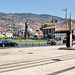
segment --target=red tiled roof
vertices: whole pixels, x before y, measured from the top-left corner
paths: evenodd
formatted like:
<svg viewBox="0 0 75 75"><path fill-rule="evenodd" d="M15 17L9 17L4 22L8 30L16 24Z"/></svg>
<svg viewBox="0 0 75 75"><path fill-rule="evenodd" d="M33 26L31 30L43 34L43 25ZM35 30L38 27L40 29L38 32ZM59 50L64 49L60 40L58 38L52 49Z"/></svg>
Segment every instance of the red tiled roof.
<svg viewBox="0 0 75 75"><path fill-rule="evenodd" d="M59 29L55 30L57 31L62 31L66 30L66 28L61 28ZM71 30L74 30L74 28L71 28ZM68 31L70 29L68 28L67 28Z"/></svg>
<svg viewBox="0 0 75 75"><path fill-rule="evenodd" d="M30 33L37 33L39 32L37 31L30 31ZM40 34L43 34L43 32L41 31L39 31Z"/></svg>
<svg viewBox="0 0 75 75"><path fill-rule="evenodd" d="M6 29L3 27L1 27L1 29Z"/></svg>
<svg viewBox="0 0 75 75"><path fill-rule="evenodd" d="M0 32L6 32L4 30L0 30Z"/></svg>
<svg viewBox="0 0 75 75"><path fill-rule="evenodd" d="M36 33L36 31L30 31L30 33Z"/></svg>

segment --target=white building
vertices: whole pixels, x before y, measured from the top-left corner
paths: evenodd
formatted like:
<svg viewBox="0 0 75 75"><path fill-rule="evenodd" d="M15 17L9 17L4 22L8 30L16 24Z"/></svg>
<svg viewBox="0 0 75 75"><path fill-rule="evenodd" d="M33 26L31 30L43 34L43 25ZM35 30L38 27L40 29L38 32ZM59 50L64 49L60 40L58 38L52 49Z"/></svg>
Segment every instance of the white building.
<svg viewBox="0 0 75 75"><path fill-rule="evenodd" d="M51 26L49 27L43 28L43 37L46 38L47 38L47 36L50 32L54 37L55 39L60 40L58 39L62 40L66 38L66 32L66 28L55 26ZM73 28L71 28L73 35L72 33L73 39L75 39L75 29ZM67 28L68 31L70 29L68 28Z"/></svg>
<svg viewBox="0 0 75 75"><path fill-rule="evenodd" d="M58 39L62 40L66 38L66 28L59 28L61 29L57 29L55 32L55 34L54 34L56 39ZM73 34L71 35L74 36L74 30L75 32L74 28L71 28ZM70 28L67 28L67 32L69 29Z"/></svg>
<svg viewBox="0 0 75 75"><path fill-rule="evenodd" d="M49 27L43 28L43 37L46 38L48 37L46 36L50 33L54 35L55 31L56 30L58 26L51 26Z"/></svg>

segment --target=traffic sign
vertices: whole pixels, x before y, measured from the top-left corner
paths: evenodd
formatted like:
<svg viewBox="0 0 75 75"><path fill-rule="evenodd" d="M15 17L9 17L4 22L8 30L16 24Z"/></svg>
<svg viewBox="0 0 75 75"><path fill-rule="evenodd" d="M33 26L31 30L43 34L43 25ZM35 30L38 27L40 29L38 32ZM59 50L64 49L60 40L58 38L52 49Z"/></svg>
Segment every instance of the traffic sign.
<svg viewBox="0 0 75 75"><path fill-rule="evenodd" d="M21 32L23 31L19 30L19 34L23 33Z"/></svg>

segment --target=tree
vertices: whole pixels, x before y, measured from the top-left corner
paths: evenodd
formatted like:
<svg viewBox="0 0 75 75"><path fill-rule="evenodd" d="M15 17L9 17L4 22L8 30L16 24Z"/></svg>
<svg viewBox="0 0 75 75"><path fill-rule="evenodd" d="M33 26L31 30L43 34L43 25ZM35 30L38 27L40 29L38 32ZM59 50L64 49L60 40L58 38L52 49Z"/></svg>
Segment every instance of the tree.
<svg viewBox="0 0 75 75"><path fill-rule="evenodd" d="M37 38L39 36L35 35L34 34L34 38Z"/></svg>
<svg viewBox="0 0 75 75"><path fill-rule="evenodd" d="M42 32L43 28L50 26L47 24L45 24L41 26L40 29Z"/></svg>
<svg viewBox="0 0 75 75"><path fill-rule="evenodd" d="M41 26L40 29L42 32L43 30L43 28L53 26L55 25L51 25L45 24Z"/></svg>
<svg viewBox="0 0 75 75"><path fill-rule="evenodd" d="M53 37L53 36L50 32L47 36L47 38L52 39Z"/></svg>
<svg viewBox="0 0 75 75"><path fill-rule="evenodd" d="M18 36L18 34L14 33L13 36Z"/></svg>

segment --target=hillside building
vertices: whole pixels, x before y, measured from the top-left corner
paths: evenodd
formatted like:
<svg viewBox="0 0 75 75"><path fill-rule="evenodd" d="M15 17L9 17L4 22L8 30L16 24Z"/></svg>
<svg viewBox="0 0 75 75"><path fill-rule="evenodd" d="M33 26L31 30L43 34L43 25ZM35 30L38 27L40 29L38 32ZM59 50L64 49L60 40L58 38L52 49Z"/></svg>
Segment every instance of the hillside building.
<svg viewBox="0 0 75 75"><path fill-rule="evenodd" d="M38 38L42 38L43 36L43 32L41 31L30 31L30 34L34 37L36 34Z"/></svg>
<svg viewBox="0 0 75 75"><path fill-rule="evenodd" d="M0 36L5 36L5 38L12 38L13 36L13 35L12 31L7 31L6 28L2 27L0 27Z"/></svg>

